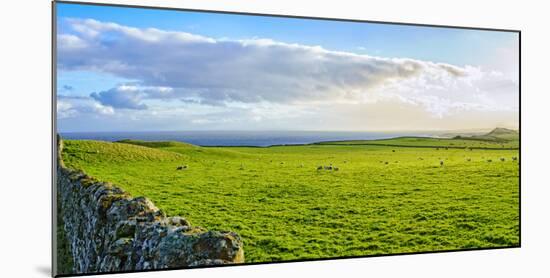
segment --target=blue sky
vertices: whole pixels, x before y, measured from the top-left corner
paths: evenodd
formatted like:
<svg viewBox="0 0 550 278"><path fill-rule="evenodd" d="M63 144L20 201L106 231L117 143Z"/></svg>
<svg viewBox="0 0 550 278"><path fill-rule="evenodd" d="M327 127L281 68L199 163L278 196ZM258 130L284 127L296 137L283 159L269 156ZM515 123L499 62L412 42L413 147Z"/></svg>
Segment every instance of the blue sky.
<svg viewBox="0 0 550 278"><path fill-rule="evenodd" d="M303 19L211 13L119 7L66 4L58 4L58 18L91 18L101 21L115 22L124 25L142 28L154 28L195 33L214 38L228 37L233 39L260 38L268 38L278 41L308 45L320 45L328 49L370 54L385 57L406 57L461 65L483 63L485 58L497 47L504 44L517 43L517 35L513 33L489 31L382 24L370 24L325 20L307 20ZM59 23L61 33L65 29L62 19Z"/></svg>
<svg viewBox="0 0 550 278"><path fill-rule="evenodd" d="M342 111L348 111L346 103L360 106L371 111L373 103L379 103L379 107L393 103L393 110L403 104L426 110L413 112L429 119L412 124L412 128L443 129L442 118L449 118L449 128L467 128L469 122L458 124L455 110L460 108L469 113L489 113L493 122L483 124L513 126L517 105L517 54L518 37L516 33L443 28L254 16L71 4L57 4L58 43L58 92L66 109L59 121L60 128L70 132L79 129L83 120L91 130L115 130L131 128L137 130L153 130L161 126L171 129L233 128L231 123L216 122L216 113L222 113L225 117L256 109L259 123L246 126L291 129L334 129L330 121L312 122L324 107L319 102L339 100ZM256 68L273 68L260 73L253 87L236 81L256 73L243 70L223 72L216 67L212 74L212 84L205 81L206 77L179 66L191 63L196 68L210 68L218 62L223 65ZM303 114L304 122L288 126L286 118L274 119L260 114L265 113L277 114L276 110ZM140 125L127 119L145 117L134 110L152 110L163 115L162 120L149 120ZM313 67L322 70L325 75L318 73L300 75L304 82L281 75L299 68L308 70ZM384 125L371 120L369 124L349 124L346 129L379 129ZM220 60L204 61L192 58L189 51L194 51L194 57L205 53ZM186 116L162 113L183 109ZM303 90L313 90L301 96L296 91L296 83ZM498 107L508 108L508 116L502 117ZM423 88L435 88L432 93L417 93ZM458 98L450 91L459 89L464 98ZM463 82L458 85L448 80L447 75ZM92 115L95 108L106 113L102 116ZM181 40L180 34L190 34L196 37ZM262 58L261 63L250 63L251 57ZM235 118L234 126L242 126L244 122ZM349 117L374 117L361 113ZM230 75L234 77L224 83L222 77ZM179 122L180 117L196 117ZM412 71L403 79L403 71ZM216 111L211 116L203 110ZM159 62L157 68L146 67ZM136 48L128 49L130 44L136 44ZM340 76L349 69L350 75ZM497 92L490 88L505 88ZM93 63L103 59L102 65ZM276 89L265 89L266 84ZM399 124L392 129L403 129ZM357 74L354 69L365 72ZM201 43L205 45L190 48Z"/></svg>

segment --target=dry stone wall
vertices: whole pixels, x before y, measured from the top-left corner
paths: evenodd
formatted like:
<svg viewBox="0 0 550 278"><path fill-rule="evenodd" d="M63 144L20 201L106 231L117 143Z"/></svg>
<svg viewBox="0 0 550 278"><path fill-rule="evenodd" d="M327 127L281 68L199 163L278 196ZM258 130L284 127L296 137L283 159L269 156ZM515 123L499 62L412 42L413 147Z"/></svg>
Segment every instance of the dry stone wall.
<svg viewBox="0 0 550 278"><path fill-rule="evenodd" d="M78 170L65 168L61 156L64 142L58 137L57 185L58 195L58 203L61 207L64 230L69 243L74 263L73 269L74 273L110 272L170 268L175 268L222 264L240 263L244 262L243 244L239 236L233 232L208 231L202 228L193 226L183 217L167 217L148 199L141 197L134 198L119 188L109 183L100 182Z"/></svg>

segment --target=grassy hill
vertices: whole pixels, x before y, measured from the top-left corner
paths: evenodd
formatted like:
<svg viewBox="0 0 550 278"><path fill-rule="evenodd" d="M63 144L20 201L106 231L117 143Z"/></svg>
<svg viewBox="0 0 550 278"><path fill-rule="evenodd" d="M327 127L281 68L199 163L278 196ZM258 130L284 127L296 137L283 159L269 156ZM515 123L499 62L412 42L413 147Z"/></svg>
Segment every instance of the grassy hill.
<svg viewBox="0 0 550 278"><path fill-rule="evenodd" d="M211 147L202 147L186 143L181 142L169 141L159 141L155 142L150 141L130 140L122 140L117 142L118 143L134 145L145 146L158 149L177 153L195 158L195 160L201 158L205 159L208 158L221 158L226 157L235 159L240 157L249 156L248 154L238 152L231 150L227 148Z"/></svg>
<svg viewBox="0 0 550 278"><path fill-rule="evenodd" d="M63 158L66 164L76 166L80 163L119 163L134 162L151 161L158 162L177 161L188 158L180 153L168 152L148 147L119 143L114 143L102 141L84 140L64 140Z"/></svg>
<svg viewBox="0 0 550 278"><path fill-rule="evenodd" d="M484 135L473 136L469 137L464 137L467 139L474 139L491 141L500 142L516 142L516 144L519 140L519 132L514 130L503 128L495 128L495 129L488 133Z"/></svg>
<svg viewBox="0 0 550 278"><path fill-rule="evenodd" d="M519 241L518 229L519 164L511 158L518 156L518 150L502 148L500 142L475 140L418 138L398 138L385 140L368 141L369 144L329 143L296 146L252 147L202 147L176 142L160 142L126 141L114 143L83 140L66 140L63 157L67 166L80 169L101 180L113 182L135 196L146 196L169 215L183 215L194 224L215 230L230 230L238 232L243 237L247 262L255 262L428 251L517 245ZM321 165L338 167L338 171L316 169ZM489 146L497 148L466 149L475 146ZM186 170L175 170L179 165L188 165ZM402 147L387 146L389 142ZM432 148L437 145L451 148Z"/></svg>
<svg viewBox="0 0 550 278"><path fill-rule="evenodd" d="M470 137L456 136L452 138L412 137L400 137L387 139L369 140L328 141L315 143L321 145L378 145L382 146L411 147L434 148L454 148L493 149L519 149L519 135L516 131L501 129L498 128L485 135L469 136Z"/></svg>
<svg viewBox="0 0 550 278"><path fill-rule="evenodd" d="M199 147L197 146L187 143L172 141L152 141L134 140L126 139L124 140L117 141L114 143L121 143L147 147L154 148L169 148L174 147L181 148L185 148L194 149Z"/></svg>

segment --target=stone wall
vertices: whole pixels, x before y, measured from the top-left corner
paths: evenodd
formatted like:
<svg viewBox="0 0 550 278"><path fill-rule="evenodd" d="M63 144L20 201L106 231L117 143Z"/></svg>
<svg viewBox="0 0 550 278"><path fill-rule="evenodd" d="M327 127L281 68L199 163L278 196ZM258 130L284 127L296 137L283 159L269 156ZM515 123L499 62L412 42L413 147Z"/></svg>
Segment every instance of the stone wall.
<svg viewBox="0 0 550 278"><path fill-rule="evenodd" d="M57 184L58 204L61 208L65 234L69 244L74 263L73 273L108 272L187 267L245 262L241 238L234 232L207 231L202 228L193 226L183 217L167 217L148 199L141 197L133 198L127 193L112 184L98 181L79 170L65 168L61 156L64 142L58 137Z"/></svg>

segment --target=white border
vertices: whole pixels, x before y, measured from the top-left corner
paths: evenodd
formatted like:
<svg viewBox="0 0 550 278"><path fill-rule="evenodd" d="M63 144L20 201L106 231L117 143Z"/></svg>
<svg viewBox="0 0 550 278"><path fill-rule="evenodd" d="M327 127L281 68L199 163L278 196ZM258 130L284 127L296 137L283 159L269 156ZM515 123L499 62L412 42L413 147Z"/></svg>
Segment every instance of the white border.
<svg viewBox="0 0 550 278"><path fill-rule="evenodd" d="M549 275L545 265L548 260L549 207L550 187L547 182L549 139L547 106L549 102L548 83L549 39L547 26L550 26L548 9L541 4L513 1L431 1L415 0L353 1L349 0L327 1L303 1L279 0L275 1L221 0L126 0L110 1L106 0L102 2L142 5L323 17L498 28L522 30L522 228L522 249L516 249L402 256L251 266L113 275L109 277L179 277L183 275L207 277L279 277L293 276L348 277L370 276L375 277L524 277ZM50 2L46 0L13 0L2 4L0 21L2 80L2 88L0 116L3 131L0 144L3 148L0 156L2 173L0 209L2 222L0 233L2 244L0 277L47 277L50 267L50 170L51 164L50 141Z"/></svg>

